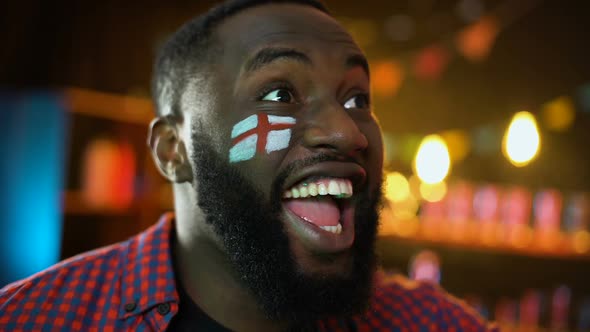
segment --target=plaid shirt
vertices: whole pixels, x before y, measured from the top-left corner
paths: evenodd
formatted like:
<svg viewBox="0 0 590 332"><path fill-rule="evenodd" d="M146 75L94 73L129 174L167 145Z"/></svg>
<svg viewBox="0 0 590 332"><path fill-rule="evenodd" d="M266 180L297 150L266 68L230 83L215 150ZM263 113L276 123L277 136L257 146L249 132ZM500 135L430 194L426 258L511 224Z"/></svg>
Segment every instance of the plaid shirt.
<svg viewBox="0 0 590 332"><path fill-rule="evenodd" d="M165 214L158 223L144 232L126 241L76 256L23 280L11 284L0 290L0 331L45 331L56 330L79 331L164 331L178 310L179 297L176 291L169 244L174 224L172 214ZM371 309L364 314L344 320L327 320L318 323L318 331L444 331L487 331L492 330L469 308L433 286L411 282L400 277L383 278L372 300Z"/></svg>

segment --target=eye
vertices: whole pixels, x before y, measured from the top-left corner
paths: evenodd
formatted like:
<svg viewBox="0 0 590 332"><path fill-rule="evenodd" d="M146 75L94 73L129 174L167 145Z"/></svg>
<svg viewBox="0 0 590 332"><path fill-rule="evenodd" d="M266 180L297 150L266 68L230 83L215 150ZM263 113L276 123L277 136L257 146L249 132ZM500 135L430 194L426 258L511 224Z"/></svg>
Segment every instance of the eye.
<svg viewBox="0 0 590 332"><path fill-rule="evenodd" d="M288 89L283 88L279 88L271 91L264 95L261 99L262 100L266 101L270 101L286 103L293 103L295 99L293 95Z"/></svg>
<svg viewBox="0 0 590 332"><path fill-rule="evenodd" d="M367 95L365 94L357 94L351 98L346 101L343 105L345 109L365 109L369 107L369 99Z"/></svg>

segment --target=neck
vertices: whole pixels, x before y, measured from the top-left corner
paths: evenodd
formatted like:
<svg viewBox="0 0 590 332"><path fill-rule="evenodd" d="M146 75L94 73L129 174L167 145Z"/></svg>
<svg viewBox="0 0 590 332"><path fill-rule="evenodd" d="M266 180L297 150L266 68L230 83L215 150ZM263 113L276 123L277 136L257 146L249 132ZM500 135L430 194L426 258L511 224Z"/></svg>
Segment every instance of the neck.
<svg viewBox="0 0 590 332"><path fill-rule="evenodd" d="M178 265L177 275L191 299L210 317L219 323L232 330L241 332L260 331L278 331L286 329L283 324L269 320L264 314L258 305L254 297L241 283L235 275L234 271L221 242L212 240L213 230L211 226L206 224L204 214L198 212L195 204L193 209L187 209L187 205L182 203L181 196L177 194L176 207L176 241L172 251Z"/></svg>

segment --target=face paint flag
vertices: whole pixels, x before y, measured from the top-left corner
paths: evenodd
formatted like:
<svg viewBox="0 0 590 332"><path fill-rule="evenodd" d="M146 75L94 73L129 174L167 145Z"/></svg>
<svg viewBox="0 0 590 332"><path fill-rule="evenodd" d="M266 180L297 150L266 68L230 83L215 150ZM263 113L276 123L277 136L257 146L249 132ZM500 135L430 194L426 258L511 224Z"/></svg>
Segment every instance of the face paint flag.
<svg viewBox="0 0 590 332"><path fill-rule="evenodd" d="M291 128L296 122L295 118L286 116L280 116L270 115L263 113L260 113L250 116L234 125L231 135L232 141L232 146L229 152L229 159L231 163L248 160L254 157L256 153L269 153L287 148L289 144L291 136Z"/></svg>

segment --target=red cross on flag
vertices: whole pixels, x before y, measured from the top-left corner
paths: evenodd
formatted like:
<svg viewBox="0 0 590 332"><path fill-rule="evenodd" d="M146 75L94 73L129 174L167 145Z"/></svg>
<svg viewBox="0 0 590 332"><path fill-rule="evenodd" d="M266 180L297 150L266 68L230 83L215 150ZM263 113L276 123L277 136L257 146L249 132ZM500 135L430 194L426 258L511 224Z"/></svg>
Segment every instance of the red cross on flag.
<svg viewBox="0 0 590 332"><path fill-rule="evenodd" d="M295 118L287 116L283 116L269 115L265 113L260 113L250 116L234 125L231 135L232 143L229 153L229 159L231 163L248 160L254 157L256 153L269 153L287 148L289 144L291 136L291 128L296 122Z"/></svg>

